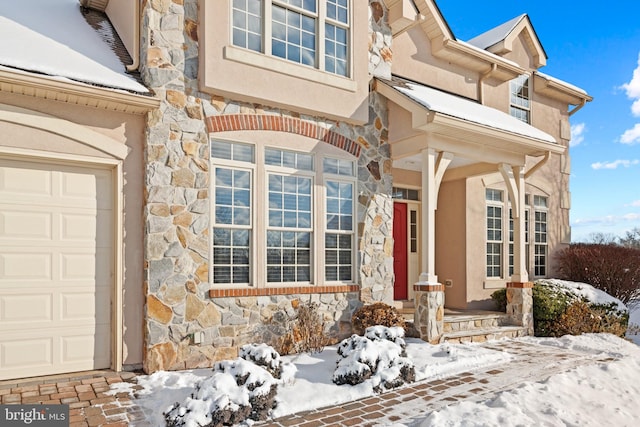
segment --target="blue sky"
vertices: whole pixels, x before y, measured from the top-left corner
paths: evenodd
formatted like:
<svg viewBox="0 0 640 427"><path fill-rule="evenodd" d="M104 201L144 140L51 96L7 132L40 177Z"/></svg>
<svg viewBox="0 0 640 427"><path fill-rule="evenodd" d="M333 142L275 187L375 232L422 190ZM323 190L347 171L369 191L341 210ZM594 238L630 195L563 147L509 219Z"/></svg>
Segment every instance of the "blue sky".
<svg viewBox="0 0 640 427"><path fill-rule="evenodd" d="M540 71L583 88L595 99L571 117L573 136L571 149L572 170L571 181L572 200L571 219L573 241L587 241L592 233L604 233L622 236L634 227L640 226L640 0L612 0L608 2L541 0L532 1L512 0L439 0L437 4L457 38L466 41L523 13L527 13L548 56L547 64Z"/></svg>

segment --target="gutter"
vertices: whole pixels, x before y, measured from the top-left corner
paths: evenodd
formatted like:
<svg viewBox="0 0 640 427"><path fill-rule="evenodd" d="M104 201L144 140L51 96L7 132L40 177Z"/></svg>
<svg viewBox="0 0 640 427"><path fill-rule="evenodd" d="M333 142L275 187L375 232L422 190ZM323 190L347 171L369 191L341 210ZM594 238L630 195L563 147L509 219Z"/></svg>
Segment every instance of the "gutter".
<svg viewBox="0 0 640 427"><path fill-rule="evenodd" d="M571 116L578 111L583 107L586 105L586 99L582 97L580 105L575 106L571 111L568 111L568 116Z"/></svg>

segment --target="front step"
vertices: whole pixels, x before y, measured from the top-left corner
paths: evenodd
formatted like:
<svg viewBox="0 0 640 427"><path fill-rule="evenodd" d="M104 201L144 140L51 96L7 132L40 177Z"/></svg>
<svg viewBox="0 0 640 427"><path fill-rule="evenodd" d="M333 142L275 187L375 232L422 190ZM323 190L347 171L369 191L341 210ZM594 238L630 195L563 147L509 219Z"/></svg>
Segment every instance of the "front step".
<svg viewBox="0 0 640 427"><path fill-rule="evenodd" d="M444 333L440 338L440 342L457 343L479 343L504 338L515 338L525 336L525 328L518 326L498 326L500 327L486 328L480 328L469 330L462 330L455 332Z"/></svg>
<svg viewBox="0 0 640 427"><path fill-rule="evenodd" d="M506 314L502 312L445 309L443 332L439 342L463 343L484 342L491 340L505 338L513 338L527 335L523 327L510 325ZM413 324L415 308L412 301L403 301L401 305L398 309L399 313L403 316L407 325L407 337L420 337Z"/></svg>

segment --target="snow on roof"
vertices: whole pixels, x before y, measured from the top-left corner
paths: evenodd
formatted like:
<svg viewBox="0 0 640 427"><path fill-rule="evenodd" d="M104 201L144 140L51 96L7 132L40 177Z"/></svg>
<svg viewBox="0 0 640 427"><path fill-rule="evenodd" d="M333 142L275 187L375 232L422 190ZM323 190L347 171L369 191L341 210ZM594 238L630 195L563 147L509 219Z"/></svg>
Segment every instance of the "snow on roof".
<svg viewBox="0 0 640 427"><path fill-rule="evenodd" d="M52 76L64 77L81 82L141 93L148 93L147 89L125 73L125 67L110 47L86 21L81 12L78 0L22 0L0 2L0 65Z"/></svg>
<svg viewBox="0 0 640 427"><path fill-rule="evenodd" d="M478 124L551 143L556 143L555 138L548 134L503 112L468 99L410 81L395 77L390 84L394 88L429 110Z"/></svg>
<svg viewBox="0 0 640 427"><path fill-rule="evenodd" d="M588 94L585 90L578 87L567 82L549 75L536 71L536 74L541 77L547 80L552 81L572 89L585 95L589 95Z"/></svg>
<svg viewBox="0 0 640 427"><path fill-rule="evenodd" d="M494 45L507 38L507 37L519 23L523 19L527 16L523 14L494 28L468 41L468 43L478 47L482 49L486 49Z"/></svg>

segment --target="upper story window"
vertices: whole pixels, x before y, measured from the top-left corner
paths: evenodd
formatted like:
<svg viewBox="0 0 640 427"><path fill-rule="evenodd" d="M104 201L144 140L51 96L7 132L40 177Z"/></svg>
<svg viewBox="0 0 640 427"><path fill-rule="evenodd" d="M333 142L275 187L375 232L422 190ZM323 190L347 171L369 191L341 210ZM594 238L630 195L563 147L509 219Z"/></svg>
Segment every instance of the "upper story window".
<svg viewBox="0 0 640 427"><path fill-rule="evenodd" d="M232 37L233 45L312 67L342 76L350 76L349 48L350 16L349 9L349 0L233 0L232 19Z"/></svg>
<svg viewBox="0 0 640 427"><path fill-rule="evenodd" d="M510 82L510 115L526 123L530 123L530 77L526 74L518 77Z"/></svg>

